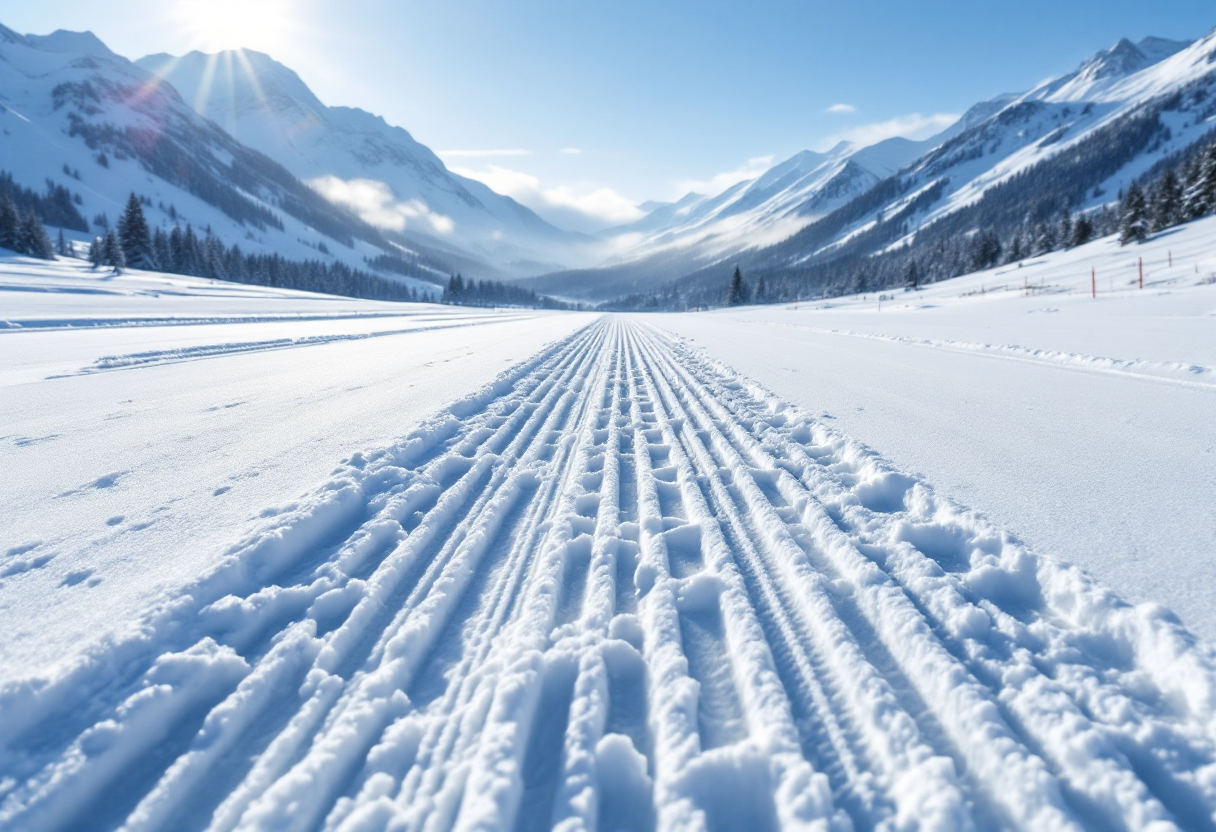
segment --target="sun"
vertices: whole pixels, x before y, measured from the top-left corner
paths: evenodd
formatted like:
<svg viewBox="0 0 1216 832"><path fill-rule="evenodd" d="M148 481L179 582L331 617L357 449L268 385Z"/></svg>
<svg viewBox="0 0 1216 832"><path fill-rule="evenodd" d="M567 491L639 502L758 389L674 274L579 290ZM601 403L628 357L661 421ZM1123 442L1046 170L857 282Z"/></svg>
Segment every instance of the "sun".
<svg viewBox="0 0 1216 832"><path fill-rule="evenodd" d="M292 36L298 26L299 3L291 0L177 0L174 9L177 24L187 31L193 48L205 52L215 52L245 48L272 53Z"/></svg>

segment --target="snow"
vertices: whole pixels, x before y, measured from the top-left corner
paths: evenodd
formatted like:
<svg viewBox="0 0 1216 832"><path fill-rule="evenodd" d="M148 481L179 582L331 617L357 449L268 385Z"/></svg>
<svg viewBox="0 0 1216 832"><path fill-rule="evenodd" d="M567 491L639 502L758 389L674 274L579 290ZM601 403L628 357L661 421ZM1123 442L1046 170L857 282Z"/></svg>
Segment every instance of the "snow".
<svg viewBox="0 0 1216 832"><path fill-rule="evenodd" d="M776 830L1185 830L1210 828L1216 817L1216 657L1198 597L1211 591L1215 281L1211 219L1127 250L1106 242L878 302L872 297L691 315L607 316L372 303L136 272L112 278L71 262L0 261L0 374L4 469L0 609L0 828L20 830ZM1120 547L1142 545L1153 557L1141 574ZM1133 257L1144 256L1146 289L1127 284ZM1112 287L1088 297L1090 264ZM1111 492L1131 487L1139 500L1107 506Z"/></svg>
<svg viewBox="0 0 1216 832"><path fill-rule="evenodd" d="M1013 529L1036 549L1080 565L1128 600L1165 602L1195 632L1216 639L1216 613L1211 604L1216 536L1216 420L1216 260L1211 246L1216 220L1206 219L1123 249L1110 239L1027 262L1023 268L1007 266L928 287L915 293L895 292L879 305L876 294L806 304L662 318L662 326L694 339L714 355L883 454L903 469L922 472L939 491ZM1137 289L1140 258L1145 267L1145 290ZM1097 299L1091 299L1091 269L1096 270Z"/></svg>
<svg viewBox="0 0 1216 832"><path fill-rule="evenodd" d="M153 202L144 207L150 226L168 230L191 223L199 235L209 228L227 245L239 245L244 253L277 254L291 260L336 260L366 272L367 260L384 252L359 239L349 247L321 234L301 221L266 204L263 194L245 194L279 217L284 230L269 227L259 230L238 221L184 188L152 175L142 162L110 150L105 167L98 162L98 148L91 148L72 119L79 116L89 126L103 130L131 128L149 130L153 136L166 132L191 153L210 154L217 163L231 164L230 139L191 110L170 87L159 85L152 74L111 52L92 34L59 31L49 36L20 36L0 26L0 128L4 133L4 153L0 168L12 174L18 185L42 192L48 179L69 189L79 200L78 211L91 224L89 233L67 229L67 239L86 244L103 229L92 220L103 213L111 226L118 221L129 194L135 191ZM54 94L65 84L87 85L90 89L107 93L82 107L66 106ZM434 291L434 284L410 277L393 277L420 291ZM325 256L318 247L324 243L333 253ZM121 92L134 90L140 94L129 98ZM64 166L73 171L73 177L64 174ZM434 283L447 277L436 273ZM212 171L221 179L228 174ZM243 189L248 183L233 183Z"/></svg>
<svg viewBox="0 0 1216 832"><path fill-rule="evenodd" d="M590 238L557 229L511 198L498 194L480 182L452 173L430 149L416 141L407 131L361 109L322 104L295 72L259 51L241 50L210 54L192 52L180 57L162 54L140 58L135 64L172 84L199 114L212 120L241 143L265 153L333 201L350 207L374 225L408 232L442 251L454 246L513 276L530 276L544 262L551 269L589 264L598 256ZM376 195L352 193L374 187Z"/></svg>
<svg viewBox="0 0 1216 832"><path fill-rule="evenodd" d="M0 485L4 556L0 675L8 681L74 656L80 646L130 624L153 599L201 574L267 510L283 510L342 459L363 447L384 445L451 400L492 380L499 371L580 325L578 316L370 302L132 271L117 278L69 260L50 268L18 259L0 265L0 315L10 328L0 330L0 402L3 468L24 472Z"/></svg>

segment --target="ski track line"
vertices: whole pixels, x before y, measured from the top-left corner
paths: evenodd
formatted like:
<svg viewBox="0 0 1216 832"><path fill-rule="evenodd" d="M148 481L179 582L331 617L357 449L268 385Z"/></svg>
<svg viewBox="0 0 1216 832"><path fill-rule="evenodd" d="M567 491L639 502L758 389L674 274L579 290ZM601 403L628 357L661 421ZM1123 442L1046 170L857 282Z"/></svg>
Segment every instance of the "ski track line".
<svg viewBox="0 0 1216 832"><path fill-rule="evenodd" d="M5 320L0 319L0 336L24 333L75 330L130 328L148 328L182 326L213 326L220 325L349 321L388 318L407 319L421 322L486 318L486 314L446 315L431 312L392 312L303 313L275 315L221 315L206 317L191 317L183 316L96 318L89 317Z"/></svg>
<svg viewBox="0 0 1216 832"><path fill-rule="evenodd" d="M0 688L0 826L14 832L301 830L563 830L1079 830L1216 831L1216 657L1160 606L1129 606L1073 566L1029 552L1016 538L885 462L880 456L652 324L610 316L541 351L389 448L354 454L314 493L276 511L264 528L232 547L221 567L149 614L137 634L99 646L54 678L18 680Z"/></svg>
<svg viewBox="0 0 1216 832"><path fill-rule="evenodd" d="M308 336L257 341L208 344L164 350L155 350L122 355L102 356L89 365L73 373L48 376L49 380L121 370L135 369L238 354L304 347L347 341L356 341L389 336L422 333L528 319L526 315L505 315L492 318L458 318L452 321L430 326L422 326L372 332Z"/></svg>
<svg viewBox="0 0 1216 832"><path fill-rule="evenodd" d="M970 342L945 339L932 339L863 332L853 330L821 328L779 322L750 320L746 322L797 329L816 334L843 336L925 348L937 349L992 358L1038 364L1094 373L1115 375L1169 383L1181 386L1203 389L1216 388L1216 368L1202 365L1134 359L1120 359L1013 345Z"/></svg>

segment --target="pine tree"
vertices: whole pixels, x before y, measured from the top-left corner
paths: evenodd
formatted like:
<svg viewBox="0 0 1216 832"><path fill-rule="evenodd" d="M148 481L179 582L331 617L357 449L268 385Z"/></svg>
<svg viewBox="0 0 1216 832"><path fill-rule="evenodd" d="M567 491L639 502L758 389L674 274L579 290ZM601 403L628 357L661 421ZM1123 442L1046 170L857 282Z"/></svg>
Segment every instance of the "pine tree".
<svg viewBox="0 0 1216 832"><path fill-rule="evenodd" d="M16 207L6 192L0 202L0 248L17 251L18 241L20 233L21 219Z"/></svg>
<svg viewBox="0 0 1216 832"><path fill-rule="evenodd" d="M62 228L58 231L58 237L56 246L56 250L59 255L64 257L69 256L69 250Z"/></svg>
<svg viewBox="0 0 1216 832"><path fill-rule="evenodd" d="M1069 209L1066 205L1062 213L1058 235L1057 239L1063 242L1067 246L1072 237L1073 231L1073 220Z"/></svg>
<svg viewBox="0 0 1216 832"><path fill-rule="evenodd" d="M1084 214L1079 214L1073 224L1072 230L1072 234L1068 242L1069 247L1074 247L1082 245L1088 242L1093 236L1093 224L1088 215Z"/></svg>
<svg viewBox="0 0 1216 832"><path fill-rule="evenodd" d="M141 202L134 192L131 192L124 212L118 223L118 232L124 254L129 265L135 268L146 269L157 269L150 232L142 211Z"/></svg>
<svg viewBox="0 0 1216 832"><path fill-rule="evenodd" d="M741 272L737 264L728 287L726 302L726 306L738 306L747 303L747 291L742 278Z"/></svg>
<svg viewBox="0 0 1216 832"><path fill-rule="evenodd" d="M906 286L914 290L919 287L920 278L920 274L917 263L915 259L911 259L906 270Z"/></svg>
<svg viewBox="0 0 1216 832"><path fill-rule="evenodd" d="M1180 220L1182 198L1181 187L1173 168L1167 168L1154 191L1152 205L1152 215L1151 226L1153 231L1160 231L1177 224Z"/></svg>
<svg viewBox="0 0 1216 832"><path fill-rule="evenodd" d="M1133 182L1126 192L1121 205L1120 238L1121 245L1125 245L1131 242L1143 242L1147 237L1149 229L1149 222L1146 202L1143 191L1138 183Z"/></svg>
<svg viewBox="0 0 1216 832"><path fill-rule="evenodd" d="M1036 230L1033 254L1038 256L1055 250L1057 243L1054 224L1040 223L1036 226Z"/></svg>
<svg viewBox="0 0 1216 832"><path fill-rule="evenodd" d="M1201 154L1192 159L1185 170L1181 211L1185 219L1193 219L1204 216L1212 211L1216 201L1216 145L1209 145Z"/></svg>
<svg viewBox="0 0 1216 832"><path fill-rule="evenodd" d="M764 277L761 275L757 280L755 292L755 299L757 303L762 303L766 302L768 298L767 293L767 289Z"/></svg>
<svg viewBox="0 0 1216 832"><path fill-rule="evenodd" d="M113 267L115 273L119 273L126 265L126 260L120 239L113 231L107 231L102 244L102 264Z"/></svg>
<svg viewBox="0 0 1216 832"><path fill-rule="evenodd" d="M21 223L17 250L30 256L46 260L55 260L54 247L48 233L34 210L30 209L26 214Z"/></svg>
<svg viewBox="0 0 1216 832"><path fill-rule="evenodd" d="M1020 228L1014 231L1006 247L1006 258L1005 262L1010 263L1022 260L1025 256L1023 245L1023 235Z"/></svg>
<svg viewBox="0 0 1216 832"><path fill-rule="evenodd" d="M173 256L169 241L169 237L162 228L157 227L153 235L153 249L158 268L165 270L172 270L173 266Z"/></svg>
<svg viewBox="0 0 1216 832"><path fill-rule="evenodd" d="M102 241L100 237L95 236L90 244L88 255L88 259L94 269L99 268L103 263L104 256L103 251Z"/></svg>

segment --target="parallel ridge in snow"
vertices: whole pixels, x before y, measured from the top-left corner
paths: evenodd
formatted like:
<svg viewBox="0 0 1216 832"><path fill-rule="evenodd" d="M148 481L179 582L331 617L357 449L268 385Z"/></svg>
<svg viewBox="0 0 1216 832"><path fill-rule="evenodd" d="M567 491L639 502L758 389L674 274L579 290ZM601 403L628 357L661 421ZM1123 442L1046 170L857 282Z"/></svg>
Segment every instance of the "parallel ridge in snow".
<svg viewBox="0 0 1216 832"><path fill-rule="evenodd" d="M350 458L313 497L234 549L227 564L148 621L142 638L108 646L63 678L12 685L0 692L0 827L16 830L441 830L929 829L1130 830L1213 829L1216 806L1216 674L1212 657L1161 608L1127 606L1075 569L1033 555L1007 534L887 465L877 455L646 325L609 318L556 345L390 449Z"/></svg>
<svg viewBox="0 0 1216 832"><path fill-rule="evenodd" d="M1005 344L981 343L935 338L924 338L863 332L845 329L833 329L801 326L796 324L781 324L788 327L818 333L876 340L915 346L986 355L991 357L1061 366L1088 371L1157 378L1178 383L1201 385L1207 387L1216 386L1216 368L1204 365L1131 359L1121 359Z"/></svg>

